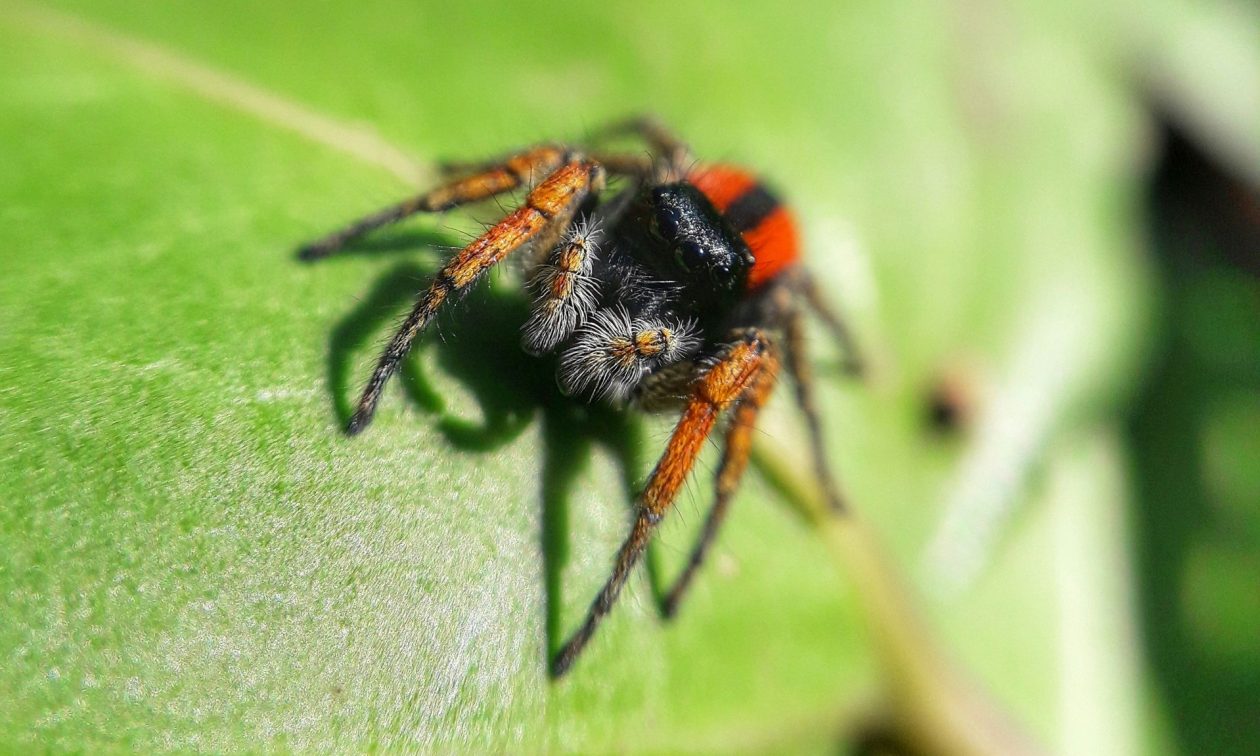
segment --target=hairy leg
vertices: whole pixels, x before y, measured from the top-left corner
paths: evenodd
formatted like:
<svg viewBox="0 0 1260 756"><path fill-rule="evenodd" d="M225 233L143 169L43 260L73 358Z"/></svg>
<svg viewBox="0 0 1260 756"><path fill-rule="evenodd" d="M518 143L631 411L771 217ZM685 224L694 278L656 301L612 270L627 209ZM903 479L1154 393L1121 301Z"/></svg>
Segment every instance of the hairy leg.
<svg viewBox="0 0 1260 756"><path fill-rule="evenodd" d="M673 503L719 417L726 408L743 397L757 382L761 374L768 369L773 370L774 359L768 341L760 332L752 331L728 347L714 365L697 380L681 417L638 502L638 513L630 533L619 550L612 574L592 604L584 622L552 660L551 673L554 678L565 674L590 640L600 623L612 608L632 569L641 557L654 531Z"/></svg>
<svg viewBox="0 0 1260 756"><path fill-rule="evenodd" d="M704 560L728 512L731 501L748 463L753 434L760 411L771 395L776 384L777 364L772 362L762 371L753 387L732 413L727 429L721 462L715 478L716 495L705 521L701 534L690 555L687 565L666 594L662 604L665 617L673 617L694 576Z"/></svg>
<svg viewBox="0 0 1260 756"><path fill-rule="evenodd" d="M453 257L437 275L429 287L420 297L382 355L347 426L347 432L352 435L361 431L370 421L384 386L417 337L447 300L471 286L484 272L511 253L570 224L578 208L588 197L603 190L604 172L597 164L584 161L574 161L566 164L552 173L531 191L522 205Z"/></svg>
<svg viewBox="0 0 1260 756"><path fill-rule="evenodd" d="M638 137L648 144L660 159L672 166L681 169L693 160L690 147L659 120L653 116L642 114L614 122L596 131L593 139L630 135Z"/></svg>
<svg viewBox="0 0 1260 756"><path fill-rule="evenodd" d="M485 199L526 186L549 175L567 162L572 162L572 156L564 148L554 145L545 145L532 148L510 156L497 163L480 166L475 173L451 180L440 186L359 219L336 231L303 247L299 254L303 259L312 260L328 256L343 248L348 242L369 232L422 212L438 212Z"/></svg>
<svg viewBox="0 0 1260 756"><path fill-rule="evenodd" d="M689 146L655 117L644 115L639 115L612 123L594 132L590 140L597 143L610 138L633 136L645 142L649 149L649 154L621 153L610 153L597 150L591 152L613 172L625 175L638 176L656 183L664 183L682 180L695 161Z"/></svg>
<svg viewBox="0 0 1260 756"><path fill-rule="evenodd" d="M639 115L610 123L595 130L588 141L597 143L607 139L628 136L636 137L647 144L650 152L612 151L597 148L583 149L583 153L606 169L610 175L627 176L656 183L679 180L694 161L690 147L655 117ZM439 172L446 177L463 176L492 170L506 159L487 161L444 161L438 164Z"/></svg>
<svg viewBox="0 0 1260 756"><path fill-rule="evenodd" d="M594 311L561 356L558 373L559 385L566 394L580 394L589 391L594 398L606 398L618 402L627 399L645 374L692 356L702 345L695 323L669 316L633 318L622 305Z"/></svg>
<svg viewBox="0 0 1260 756"><path fill-rule="evenodd" d="M843 511L845 506L829 464L823 439L821 419L817 406L814 391L814 378L805 348L805 331L803 318L798 310L788 314L785 327L786 335L785 349L789 371L793 377L796 389L796 401L805 418L808 428L810 447L815 473L830 506L837 511Z"/></svg>
<svg viewBox="0 0 1260 756"><path fill-rule="evenodd" d="M616 195L589 212L583 211L548 255L528 271L528 288L534 295L530 316L521 329L523 349L531 354L537 355L552 351L587 321L596 306L600 288L595 269L605 237L605 229L615 227L639 189L634 185L623 189Z"/></svg>
<svg viewBox="0 0 1260 756"><path fill-rule="evenodd" d="M850 329L841 316L835 311L822 294L811 275L802 270L797 280L798 289L811 310L817 315L830 332L846 356L844 370L851 375L861 376L865 373L866 365Z"/></svg>

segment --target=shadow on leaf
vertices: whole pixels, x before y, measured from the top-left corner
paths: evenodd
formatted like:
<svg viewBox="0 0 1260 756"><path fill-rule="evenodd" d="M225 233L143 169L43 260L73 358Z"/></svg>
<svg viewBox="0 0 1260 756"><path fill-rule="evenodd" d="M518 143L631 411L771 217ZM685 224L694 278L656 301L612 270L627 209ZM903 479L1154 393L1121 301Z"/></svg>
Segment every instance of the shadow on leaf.
<svg viewBox="0 0 1260 756"><path fill-rule="evenodd" d="M554 357L531 358L519 346L519 328L528 315L528 302L520 291L507 291L482 284L464 301L448 307L403 361L398 378L408 399L424 413L437 416L436 425L453 447L467 451L482 452L497 449L517 438L537 415L541 424L541 545L546 585L546 638L548 659L565 640L561 620L563 601L562 572L569 559L569 515L576 482L597 446L608 449L618 462L627 503L636 500L643 472L643 434L640 422L628 412L563 396L556 383ZM335 415L343 428L352 413L358 385L354 355L386 334L434 274L436 268L403 262L382 275L361 302L336 325L330 335L327 375ZM439 370L462 386L479 403L482 419L476 422L448 412L442 392L427 374L420 355L430 351ZM659 606L661 599L658 560L649 550L647 562L650 582ZM404 244L385 241L377 249L400 249Z"/></svg>

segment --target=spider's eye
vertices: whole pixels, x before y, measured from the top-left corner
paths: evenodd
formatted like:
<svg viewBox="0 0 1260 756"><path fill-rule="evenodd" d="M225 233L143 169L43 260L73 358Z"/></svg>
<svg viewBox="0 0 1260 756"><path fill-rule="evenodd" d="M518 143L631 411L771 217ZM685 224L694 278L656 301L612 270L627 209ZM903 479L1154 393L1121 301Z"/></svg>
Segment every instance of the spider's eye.
<svg viewBox="0 0 1260 756"><path fill-rule="evenodd" d="M675 258L678 264L686 271L693 272L705 266L707 255L702 246L694 240L684 239L675 248Z"/></svg>
<svg viewBox="0 0 1260 756"><path fill-rule="evenodd" d="M660 208L652 217L651 229L661 238L670 242L677 237L679 231L680 217L676 210L672 208Z"/></svg>

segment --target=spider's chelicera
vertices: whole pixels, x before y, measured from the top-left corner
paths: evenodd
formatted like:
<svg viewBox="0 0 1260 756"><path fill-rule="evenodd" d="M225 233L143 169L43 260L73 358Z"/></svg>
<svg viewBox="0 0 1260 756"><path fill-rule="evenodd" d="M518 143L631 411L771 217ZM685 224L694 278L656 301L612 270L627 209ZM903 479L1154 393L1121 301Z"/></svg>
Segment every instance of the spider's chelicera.
<svg viewBox="0 0 1260 756"><path fill-rule="evenodd" d="M724 420L724 442L713 504L687 566L664 598L665 613L672 615L719 528L747 463L757 416L774 389L782 363L795 380L796 398L808 424L815 474L834 508L844 508L821 441L811 375L803 346L803 309L809 307L844 345L852 373L859 369L846 327L824 301L800 262L798 236L792 216L773 194L751 174L734 166L697 164L686 145L653 120L640 118L612 126L589 146L541 145L489 163L452 167L446 184L362 219L302 249L303 259L329 256L360 235L420 212L438 212L523 189L524 202L449 260L420 297L378 361L346 430L358 434L370 421L385 384L422 331L446 302L469 289L487 270L514 252L523 255L534 306L522 330L522 348L535 355L558 353L558 381L565 392L594 401L609 401L647 411L682 414L638 501L637 516L609 577L582 625L552 659L551 674L558 677L568 670L612 606L711 433ZM602 151L597 146L610 136L637 136L646 142L651 153ZM614 193L605 191L610 175L622 186Z"/></svg>

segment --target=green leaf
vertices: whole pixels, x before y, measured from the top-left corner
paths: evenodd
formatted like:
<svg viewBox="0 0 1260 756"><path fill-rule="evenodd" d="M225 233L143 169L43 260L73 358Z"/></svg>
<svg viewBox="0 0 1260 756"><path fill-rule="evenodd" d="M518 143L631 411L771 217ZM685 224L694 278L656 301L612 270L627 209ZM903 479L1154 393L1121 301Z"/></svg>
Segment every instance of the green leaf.
<svg viewBox="0 0 1260 756"><path fill-rule="evenodd" d="M548 364L523 356L516 345L524 304L510 271L473 293L430 333L363 436L345 439L338 426L381 341L443 253L479 227L456 216L410 223L320 266L297 263L296 245L413 190L435 158L475 158L541 139L571 138L626 112L658 111L705 155L758 165L795 203L810 241L809 263L854 320L881 371L869 387L839 378L835 348L814 334L828 434L850 498L909 577L920 575L935 534L989 520L994 538L973 544L974 580L952 595L913 590L946 646L1039 741L1068 751L1103 731L1117 749L1136 748L1150 735L1137 659L1109 655L1134 643L1128 579L1091 580L1124 561L1125 462L1108 415L1135 378L1149 288L1136 228L1146 116L1111 75L1112 42L1075 43L1086 17L1012 5L994 13L858 3L785 11L767 5L651 3L565 9L477 4L223 2L199 6L83 0L49 7L14 3L0 15L0 407L0 660L0 740L61 750L434 749L517 751L828 750L880 694L885 679L853 595L864 588L831 568L824 546L754 470L682 616L664 624L640 575L570 677L555 685L545 677L547 651L579 621L627 527L628 493L651 466L670 419L634 420L558 397ZM958 376L980 401L1031 421L1006 449L1002 419L982 416L959 438L934 434L925 421L929 394L945 376ZM662 533L655 556L663 578L679 570L708 500L712 461L706 460ZM803 460L800 425L780 398L763 430L765 441ZM973 489L990 508L968 514ZM1110 723L1086 702L1115 706ZM969 488L968 469L992 484Z"/></svg>

